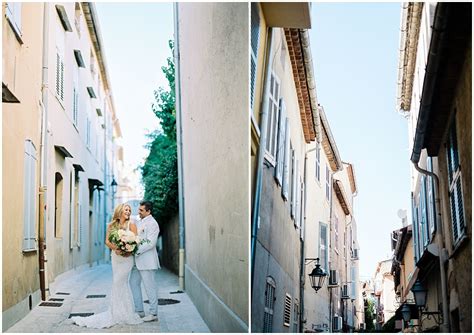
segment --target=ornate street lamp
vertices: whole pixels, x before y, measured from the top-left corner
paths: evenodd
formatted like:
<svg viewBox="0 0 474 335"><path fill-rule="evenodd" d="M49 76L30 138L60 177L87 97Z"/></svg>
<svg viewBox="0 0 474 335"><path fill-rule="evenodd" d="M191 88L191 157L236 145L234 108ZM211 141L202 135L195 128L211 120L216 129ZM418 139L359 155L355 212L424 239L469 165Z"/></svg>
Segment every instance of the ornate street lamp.
<svg viewBox="0 0 474 335"><path fill-rule="evenodd" d="M416 306L419 308L424 308L426 305L427 293L427 289L423 286L419 280L418 278L411 289L412 293L413 291Z"/></svg>
<svg viewBox="0 0 474 335"><path fill-rule="evenodd" d="M114 177L111 184L112 192L114 195L116 192L117 187L118 185Z"/></svg>
<svg viewBox="0 0 474 335"><path fill-rule="evenodd" d="M407 323L410 321L411 317L411 310L408 304L407 305L406 303L402 305L401 312L403 320Z"/></svg>
<svg viewBox="0 0 474 335"><path fill-rule="evenodd" d="M323 269L321 269L319 262L319 258L315 258L317 259L304 259L307 260L312 260L316 261L315 267L309 275L311 286L315 291L316 293L323 286L325 279L327 275Z"/></svg>

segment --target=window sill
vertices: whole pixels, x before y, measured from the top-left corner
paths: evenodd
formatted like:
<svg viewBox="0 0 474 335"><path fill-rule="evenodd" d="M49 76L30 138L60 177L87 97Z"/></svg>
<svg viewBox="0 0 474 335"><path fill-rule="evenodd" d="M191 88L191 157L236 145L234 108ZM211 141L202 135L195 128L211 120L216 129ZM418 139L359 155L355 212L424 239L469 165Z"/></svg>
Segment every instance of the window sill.
<svg viewBox="0 0 474 335"><path fill-rule="evenodd" d="M11 21L7 14L6 16L7 20L14 33L17 40L20 44L21 45L25 44L24 43L21 37L21 32L16 26L14 22L11 22Z"/></svg>
<svg viewBox="0 0 474 335"><path fill-rule="evenodd" d="M468 238L466 234L464 234L457 242L453 247L453 251L450 254L448 259L455 258L460 251L466 245L467 245Z"/></svg>
<svg viewBox="0 0 474 335"><path fill-rule="evenodd" d="M25 250L22 250L22 254L26 255L29 254L36 254L38 251L38 249L29 249Z"/></svg>

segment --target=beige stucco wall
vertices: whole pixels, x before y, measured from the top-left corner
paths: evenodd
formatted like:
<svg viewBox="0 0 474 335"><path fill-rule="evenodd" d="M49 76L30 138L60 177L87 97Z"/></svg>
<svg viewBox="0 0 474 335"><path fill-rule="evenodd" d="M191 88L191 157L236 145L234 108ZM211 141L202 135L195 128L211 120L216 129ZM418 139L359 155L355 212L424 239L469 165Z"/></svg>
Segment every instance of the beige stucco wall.
<svg viewBox="0 0 474 335"><path fill-rule="evenodd" d="M220 332L233 331L245 332L248 327L249 208L248 199L249 190L248 183L249 173L245 163L248 159L248 72L241 69L248 69L248 16L247 3L225 3L189 4L180 3L178 7L179 13L179 33L182 125L183 155L183 170L186 239L186 289L211 330Z"/></svg>
<svg viewBox="0 0 474 335"><path fill-rule="evenodd" d="M23 3L22 8L22 32L23 46L18 42L5 16L5 2L2 6L2 57L2 80L20 101L20 103L2 103L2 178L3 182L2 217L2 259L3 263L2 294L2 312L23 301L31 295L35 303L38 298L36 293L39 288L39 277L37 252L22 253L24 213L23 209L24 199L24 156L25 140L30 139L36 148L37 152L37 162L35 171L37 187L39 183L39 163L41 110L39 103L41 96L41 73L42 29L43 5L39 3ZM3 314L3 326L8 326L15 320L25 315L29 309L27 301L12 313ZM38 214L38 205L35 210Z"/></svg>

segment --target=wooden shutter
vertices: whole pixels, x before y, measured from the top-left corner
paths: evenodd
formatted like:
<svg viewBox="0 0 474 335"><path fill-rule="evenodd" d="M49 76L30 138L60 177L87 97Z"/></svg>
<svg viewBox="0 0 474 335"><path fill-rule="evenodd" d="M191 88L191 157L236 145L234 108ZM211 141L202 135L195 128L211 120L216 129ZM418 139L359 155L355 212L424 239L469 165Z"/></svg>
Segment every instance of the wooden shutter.
<svg viewBox="0 0 474 335"><path fill-rule="evenodd" d="M252 1L251 6L251 57L250 88L251 110L253 110L254 102L256 80L257 72L258 50L259 43L260 25L260 20L258 4Z"/></svg>
<svg viewBox="0 0 474 335"><path fill-rule="evenodd" d="M297 197L297 168L297 161L295 155L295 151L293 148L292 153L292 188L291 193L292 191L291 200L291 217L294 218L296 217Z"/></svg>
<svg viewBox="0 0 474 335"><path fill-rule="evenodd" d="M286 294L285 298L284 311L283 322L284 326L288 327L290 326L291 316L292 298L289 294Z"/></svg>
<svg viewBox="0 0 474 335"><path fill-rule="evenodd" d="M275 291L276 287L275 282L272 277L268 277L267 280L265 294L265 301L264 318L263 333L271 333L273 330L273 315L274 311Z"/></svg>
<svg viewBox="0 0 474 335"><path fill-rule="evenodd" d="M290 136L289 120L290 119L286 118L285 123L285 148L284 161L283 176L282 195L285 200L288 200L288 194L290 174L291 151Z"/></svg>
<svg viewBox="0 0 474 335"><path fill-rule="evenodd" d="M282 186L282 179L284 166L285 154L285 147L286 115L286 108L283 99L280 99L279 106L280 111L279 116L278 124L277 147L277 163L275 171L275 177L278 185Z"/></svg>
<svg viewBox="0 0 474 335"><path fill-rule="evenodd" d="M33 144L30 140L26 140L24 148L24 203L23 201L24 209L23 211L24 215L24 226L22 250L33 250L36 246L36 233L35 229L36 225L36 160L37 162L36 154L36 150Z"/></svg>

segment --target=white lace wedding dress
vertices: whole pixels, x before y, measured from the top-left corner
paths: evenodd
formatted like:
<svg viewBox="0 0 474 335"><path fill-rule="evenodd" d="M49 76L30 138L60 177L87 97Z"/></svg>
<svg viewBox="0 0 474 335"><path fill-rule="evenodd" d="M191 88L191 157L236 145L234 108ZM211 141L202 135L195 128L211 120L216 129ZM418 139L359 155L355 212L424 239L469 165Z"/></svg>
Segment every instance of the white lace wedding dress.
<svg viewBox="0 0 474 335"><path fill-rule="evenodd" d="M113 283L111 292L110 305L108 309L104 312L87 317L75 317L71 318L75 324L95 329L108 328L117 324L138 324L144 322L134 310L133 298L129 284L129 276L134 263L134 256L124 257L115 254L115 252L111 252L112 260ZM128 226L126 230L130 230Z"/></svg>

